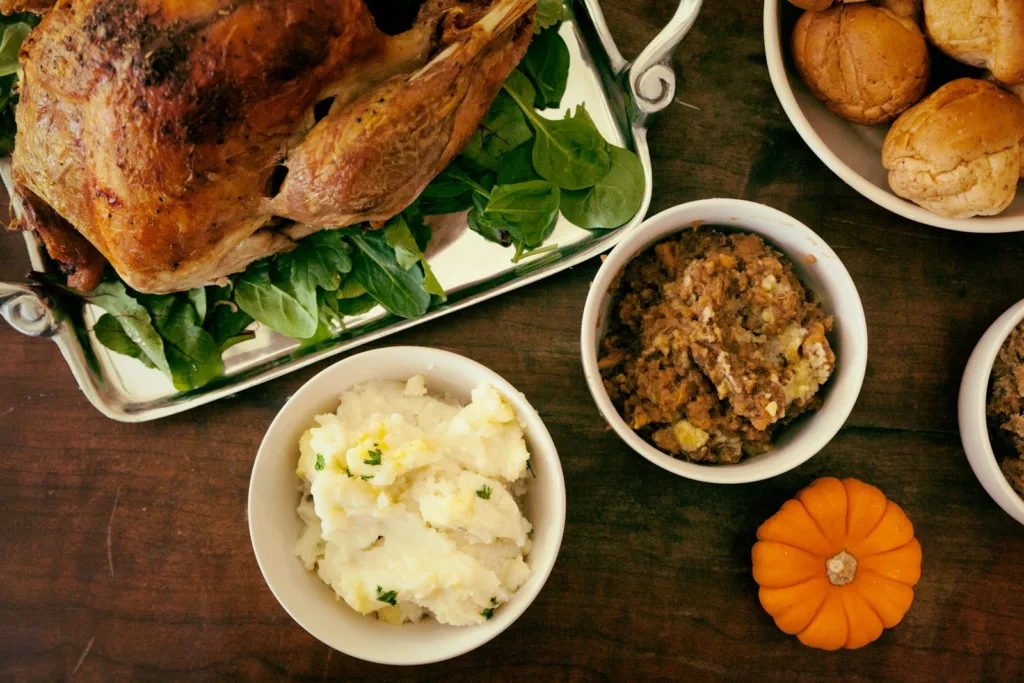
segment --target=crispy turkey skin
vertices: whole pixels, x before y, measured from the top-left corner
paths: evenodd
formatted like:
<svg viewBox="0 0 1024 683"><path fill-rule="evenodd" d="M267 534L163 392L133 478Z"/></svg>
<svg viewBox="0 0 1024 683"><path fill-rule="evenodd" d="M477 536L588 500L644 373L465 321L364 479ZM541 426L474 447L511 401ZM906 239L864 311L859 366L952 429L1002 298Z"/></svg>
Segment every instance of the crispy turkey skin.
<svg viewBox="0 0 1024 683"><path fill-rule="evenodd" d="M27 11L40 14L52 8L55 4L54 0L0 0L0 13L7 15Z"/></svg>
<svg viewBox="0 0 1024 683"><path fill-rule="evenodd" d="M403 210L462 149L530 43L535 0L427 0L410 32L391 37L379 31L363 0L76 0L58 3L24 41L13 172L16 202L37 210L21 210L17 228L39 230L53 258L65 260L73 285L85 289L98 282L106 258L126 283L140 292L168 293L216 282L266 256L293 248L295 239L318 230L369 221L379 223ZM69 224L92 245L59 248ZM312 108L332 97L327 115L317 123Z"/></svg>

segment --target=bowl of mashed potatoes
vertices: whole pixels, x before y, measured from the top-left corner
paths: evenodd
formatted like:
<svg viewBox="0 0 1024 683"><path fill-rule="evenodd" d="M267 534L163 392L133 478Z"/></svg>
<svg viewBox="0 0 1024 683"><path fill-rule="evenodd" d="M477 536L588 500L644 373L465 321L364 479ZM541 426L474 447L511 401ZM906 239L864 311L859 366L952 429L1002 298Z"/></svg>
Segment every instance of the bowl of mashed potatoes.
<svg viewBox="0 0 1024 683"><path fill-rule="evenodd" d="M442 350L394 346L361 353L322 371L288 400L266 434L254 464L249 493L250 534L260 569L277 600L303 628L332 648L365 660L388 664L422 664L455 657L492 639L522 614L541 589L554 564L565 524L565 487L556 448L535 409L507 381L476 362Z"/></svg>
<svg viewBox="0 0 1024 683"><path fill-rule="evenodd" d="M797 467L822 449L841 428L857 400L867 368L867 328L863 308L853 280L833 250L817 234L787 215L761 204L733 199L708 199L677 206L653 217L628 232L608 256L594 280L583 312L581 352L586 380L596 404L611 427L636 452L664 469L688 478L715 483L742 483L765 479Z"/></svg>

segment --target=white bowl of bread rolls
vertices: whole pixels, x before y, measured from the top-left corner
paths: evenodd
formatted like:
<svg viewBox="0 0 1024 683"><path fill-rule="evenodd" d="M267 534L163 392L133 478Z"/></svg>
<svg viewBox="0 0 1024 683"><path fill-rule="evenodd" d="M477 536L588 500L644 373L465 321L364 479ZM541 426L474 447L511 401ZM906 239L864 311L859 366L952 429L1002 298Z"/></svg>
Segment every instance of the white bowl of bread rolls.
<svg viewBox="0 0 1024 683"><path fill-rule="evenodd" d="M1024 231L1024 129L1024 0L766 0L764 19L766 54L772 82L786 113L803 139L826 165L857 191L886 209L922 224L968 232L988 233Z"/></svg>

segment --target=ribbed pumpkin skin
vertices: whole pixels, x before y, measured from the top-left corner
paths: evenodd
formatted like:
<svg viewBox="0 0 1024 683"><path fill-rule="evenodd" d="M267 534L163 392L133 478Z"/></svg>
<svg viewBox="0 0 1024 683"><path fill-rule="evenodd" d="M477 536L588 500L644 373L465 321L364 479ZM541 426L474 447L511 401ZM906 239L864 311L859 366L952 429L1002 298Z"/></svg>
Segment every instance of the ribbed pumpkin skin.
<svg viewBox="0 0 1024 683"><path fill-rule="evenodd" d="M754 579L759 585L759 601L783 632L796 635L807 646L829 650L859 648L877 639L884 630L899 623L913 602L913 586L919 581L922 553L911 523L900 507L887 499L879 489L855 479L840 480L830 477L817 479L760 526L752 553ZM851 576L829 571L829 560L833 569L854 567Z"/></svg>

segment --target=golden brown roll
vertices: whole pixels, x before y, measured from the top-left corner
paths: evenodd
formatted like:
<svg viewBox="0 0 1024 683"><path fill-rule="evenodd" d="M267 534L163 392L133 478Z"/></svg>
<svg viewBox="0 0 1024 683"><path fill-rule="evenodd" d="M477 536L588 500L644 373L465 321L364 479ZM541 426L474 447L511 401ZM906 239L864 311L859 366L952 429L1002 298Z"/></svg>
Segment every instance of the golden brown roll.
<svg viewBox="0 0 1024 683"><path fill-rule="evenodd" d="M890 10L898 15L912 19L916 22L920 23L922 12L922 0L880 0L877 4Z"/></svg>
<svg viewBox="0 0 1024 683"><path fill-rule="evenodd" d="M802 9L810 11L821 11L830 8L833 4L850 3L862 2L865 0L789 0L791 4Z"/></svg>
<svg viewBox="0 0 1024 683"><path fill-rule="evenodd" d="M979 79L959 79L945 85L900 116L887 135L883 148L882 161L889 174L889 185L896 194L916 203L938 215L951 218L964 218L976 215L994 215L1005 209L1013 200L1024 162L1024 103L994 84Z"/></svg>
<svg viewBox="0 0 1024 683"><path fill-rule="evenodd" d="M926 87L930 62L924 35L912 19L900 16L888 9L864 3L840 5L821 12L804 12L795 26L792 42L793 55L797 70L814 95L823 101L830 110L854 122L873 125L891 121L923 95Z"/></svg>
<svg viewBox="0 0 1024 683"><path fill-rule="evenodd" d="M1024 83L1024 0L924 0L926 30L931 41L942 51L961 62L989 69L999 81L1009 84Z"/></svg>
<svg viewBox="0 0 1024 683"><path fill-rule="evenodd" d="M901 16L907 17L919 22L921 17L923 0L874 0L874 4L884 7ZM839 4L849 4L866 1L864 0L789 0L790 4L802 9L810 11L822 11Z"/></svg>

